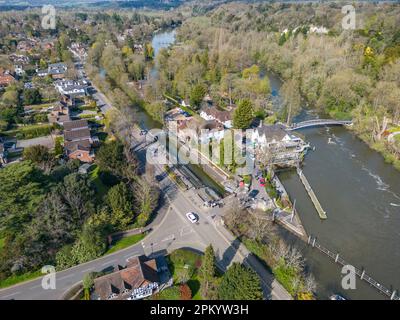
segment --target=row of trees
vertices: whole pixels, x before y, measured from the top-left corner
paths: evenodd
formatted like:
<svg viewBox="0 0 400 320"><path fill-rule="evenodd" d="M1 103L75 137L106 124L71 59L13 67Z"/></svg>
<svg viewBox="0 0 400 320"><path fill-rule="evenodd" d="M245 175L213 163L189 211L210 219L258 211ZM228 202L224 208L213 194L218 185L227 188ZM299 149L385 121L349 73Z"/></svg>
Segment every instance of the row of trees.
<svg viewBox="0 0 400 320"><path fill-rule="evenodd" d="M254 271L237 263L233 263L224 274L220 278L217 267L215 253L211 245L206 248L199 271L201 286L200 288L202 297L206 299L217 300L261 300L263 296L259 277Z"/></svg>

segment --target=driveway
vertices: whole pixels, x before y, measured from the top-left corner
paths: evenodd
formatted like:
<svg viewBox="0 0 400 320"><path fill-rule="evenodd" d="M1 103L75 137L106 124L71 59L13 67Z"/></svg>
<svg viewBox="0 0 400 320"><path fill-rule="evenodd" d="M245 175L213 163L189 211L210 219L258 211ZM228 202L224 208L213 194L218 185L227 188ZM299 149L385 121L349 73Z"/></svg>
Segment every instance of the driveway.
<svg viewBox="0 0 400 320"><path fill-rule="evenodd" d="M50 135L48 136L38 137L36 138L24 140L17 140L16 148L25 148L36 145L41 145L46 147L50 149L53 149L55 145L54 137Z"/></svg>

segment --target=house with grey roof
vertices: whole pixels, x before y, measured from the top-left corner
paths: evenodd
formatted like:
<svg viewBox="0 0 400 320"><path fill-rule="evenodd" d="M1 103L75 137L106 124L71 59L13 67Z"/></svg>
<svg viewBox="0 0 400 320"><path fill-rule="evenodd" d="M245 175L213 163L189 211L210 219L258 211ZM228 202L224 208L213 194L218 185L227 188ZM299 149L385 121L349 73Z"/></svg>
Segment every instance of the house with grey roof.
<svg viewBox="0 0 400 320"><path fill-rule="evenodd" d="M126 267L117 266L112 273L105 275L94 280L94 291L92 295L92 300L138 300L152 295L158 291L160 283L156 259L148 259L144 256L134 257L129 259Z"/></svg>

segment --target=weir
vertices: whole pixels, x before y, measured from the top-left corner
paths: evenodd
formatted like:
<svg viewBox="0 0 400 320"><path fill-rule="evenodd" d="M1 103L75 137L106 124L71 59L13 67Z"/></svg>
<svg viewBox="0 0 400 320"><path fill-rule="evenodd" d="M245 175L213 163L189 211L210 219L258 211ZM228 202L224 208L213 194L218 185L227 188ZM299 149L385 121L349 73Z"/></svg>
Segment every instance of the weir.
<svg viewBox="0 0 400 320"><path fill-rule="evenodd" d="M383 285L379 282L373 279L371 276L367 275L365 270L363 268L362 270L355 267L341 258L339 254L331 251L320 244L316 240L316 238L309 235L307 243L329 257L336 263L342 266L352 266L354 269L356 275L360 277L360 279L366 282L383 294L392 300L400 300L400 298L395 290L389 289Z"/></svg>

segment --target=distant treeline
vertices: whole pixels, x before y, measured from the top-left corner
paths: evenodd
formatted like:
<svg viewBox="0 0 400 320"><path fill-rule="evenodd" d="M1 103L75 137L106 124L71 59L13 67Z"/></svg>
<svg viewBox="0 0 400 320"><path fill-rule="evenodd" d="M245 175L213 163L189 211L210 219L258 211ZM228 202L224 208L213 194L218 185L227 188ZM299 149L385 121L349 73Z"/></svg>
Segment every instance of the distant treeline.
<svg viewBox="0 0 400 320"><path fill-rule="evenodd" d="M97 1L93 0L87 1L82 0L70 1L63 3L56 1L48 0L44 1L40 0L34 0L28 5L21 2L21 4L11 3L0 4L0 11L21 10L38 7L45 5L53 5L57 7L77 7L110 8L142 8L144 7L154 9L167 10L172 8L176 8L185 2L184 0L171 0L167 2L162 0L141 0L119 1L111 1L107 0L101 1Z"/></svg>

